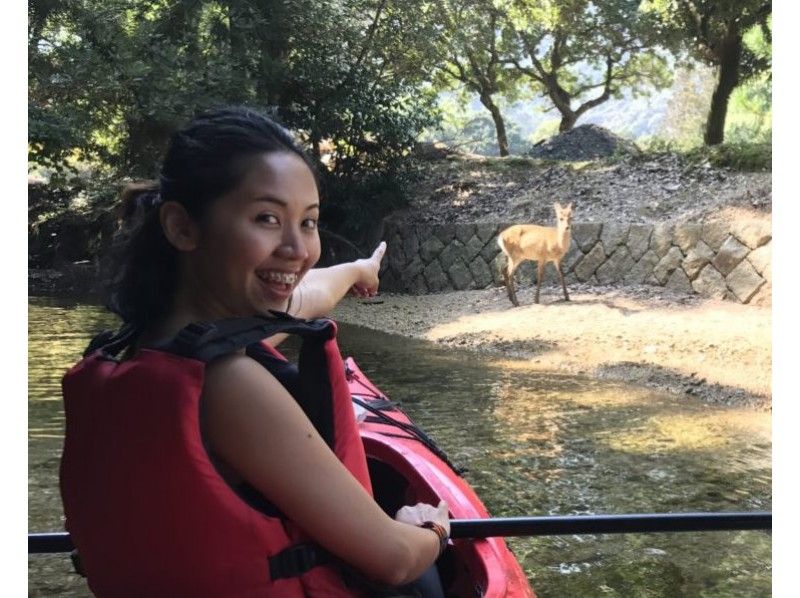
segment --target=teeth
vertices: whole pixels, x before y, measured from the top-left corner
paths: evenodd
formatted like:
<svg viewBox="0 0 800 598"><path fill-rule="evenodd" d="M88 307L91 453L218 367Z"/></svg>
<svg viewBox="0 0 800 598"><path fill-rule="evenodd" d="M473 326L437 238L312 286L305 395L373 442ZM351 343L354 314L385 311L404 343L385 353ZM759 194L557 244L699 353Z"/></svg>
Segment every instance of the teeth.
<svg viewBox="0 0 800 598"><path fill-rule="evenodd" d="M295 273L286 273L274 271L271 271L266 273L267 274L263 277L267 280L273 282L277 282L285 284L294 284L297 278Z"/></svg>

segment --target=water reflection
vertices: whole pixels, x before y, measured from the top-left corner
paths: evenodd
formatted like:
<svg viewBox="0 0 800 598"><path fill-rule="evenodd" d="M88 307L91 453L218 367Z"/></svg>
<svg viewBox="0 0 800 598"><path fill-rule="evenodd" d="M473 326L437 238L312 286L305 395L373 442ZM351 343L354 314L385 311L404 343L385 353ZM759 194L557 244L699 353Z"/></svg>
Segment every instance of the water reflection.
<svg viewBox="0 0 800 598"><path fill-rule="evenodd" d="M636 387L586 378L527 371L521 362L496 360L344 325L339 338L344 353L354 355L365 372L393 399L400 401L412 417L434 437L455 463L468 467L467 477L494 516L557 514L740 510L771 509L771 447L769 414L706 406ZM770 536L759 532L721 532L717 533L572 536L508 540L541 598L572 596L770 596ZM53 530L63 526L57 486L57 472L64 423L60 400L60 380L65 369L78 358L93 332L114 325L114 318L94 306L33 299L29 311L29 530ZM72 573L66 557L29 558L30 595L87 596L85 583Z"/></svg>

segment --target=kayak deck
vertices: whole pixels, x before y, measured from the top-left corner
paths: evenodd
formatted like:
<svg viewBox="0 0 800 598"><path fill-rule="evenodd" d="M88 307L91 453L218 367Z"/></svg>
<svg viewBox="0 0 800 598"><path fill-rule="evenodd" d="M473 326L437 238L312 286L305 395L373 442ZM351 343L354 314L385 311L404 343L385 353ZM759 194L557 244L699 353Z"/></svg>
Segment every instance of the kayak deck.
<svg viewBox="0 0 800 598"><path fill-rule="evenodd" d="M490 517L486 508L467 482L456 472L445 456L425 434L362 373L351 357L345 361L349 387L359 419L359 427L367 458L376 500L391 517L403 505L423 502L436 505L441 500L447 501L452 519L482 519ZM534 598L534 594L519 564L501 537L479 539L451 539L447 549L436 564L447 596L478 596L489 598Z"/></svg>

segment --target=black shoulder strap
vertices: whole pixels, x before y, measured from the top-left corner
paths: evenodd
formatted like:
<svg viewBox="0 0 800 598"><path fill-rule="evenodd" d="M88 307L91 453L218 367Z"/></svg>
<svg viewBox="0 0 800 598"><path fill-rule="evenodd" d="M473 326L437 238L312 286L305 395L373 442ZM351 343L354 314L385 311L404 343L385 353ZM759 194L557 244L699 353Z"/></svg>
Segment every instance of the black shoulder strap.
<svg viewBox="0 0 800 598"><path fill-rule="evenodd" d="M83 353L83 357L86 357L98 349L102 349L104 353L111 356L116 355L124 348L131 343L138 333L138 330L131 324L124 324L116 333L111 330L105 330L95 336L91 341Z"/></svg>
<svg viewBox="0 0 800 598"><path fill-rule="evenodd" d="M272 311L274 317L255 316L248 318L233 318L209 322L195 322L183 328L172 340L154 347L164 351L199 360L207 363L223 355L229 354L278 333L297 334L304 337L310 336L324 339L331 338L335 332L329 320L304 320L295 318L284 313Z"/></svg>

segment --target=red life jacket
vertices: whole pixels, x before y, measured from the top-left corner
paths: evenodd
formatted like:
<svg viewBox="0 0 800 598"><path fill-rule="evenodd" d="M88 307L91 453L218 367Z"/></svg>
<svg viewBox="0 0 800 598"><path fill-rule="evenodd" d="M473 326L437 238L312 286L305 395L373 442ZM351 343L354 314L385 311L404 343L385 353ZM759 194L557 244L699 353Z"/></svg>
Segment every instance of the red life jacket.
<svg viewBox="0 0 800 598"><path fill-rule="evenodd" d="M59 480L67 525L92 591L99 596L196 596L358 596L345 584L337 566L324 563L323 554L299 528L275 510L254 508L219 475L204 447L199 424L199 404L206 364L216 357L247 347L247 353L267 367L290 391L344 465L371 494L364 450L358 431L332 320L301 321L287 317L253 318L190 325L165 347L139 349L131 359L120 361L112 357L130 342L130 332L95 339L80 362L63 377L66 430ZM298 376L280 354L259 341L278 332L302 336Z"/></svg>

